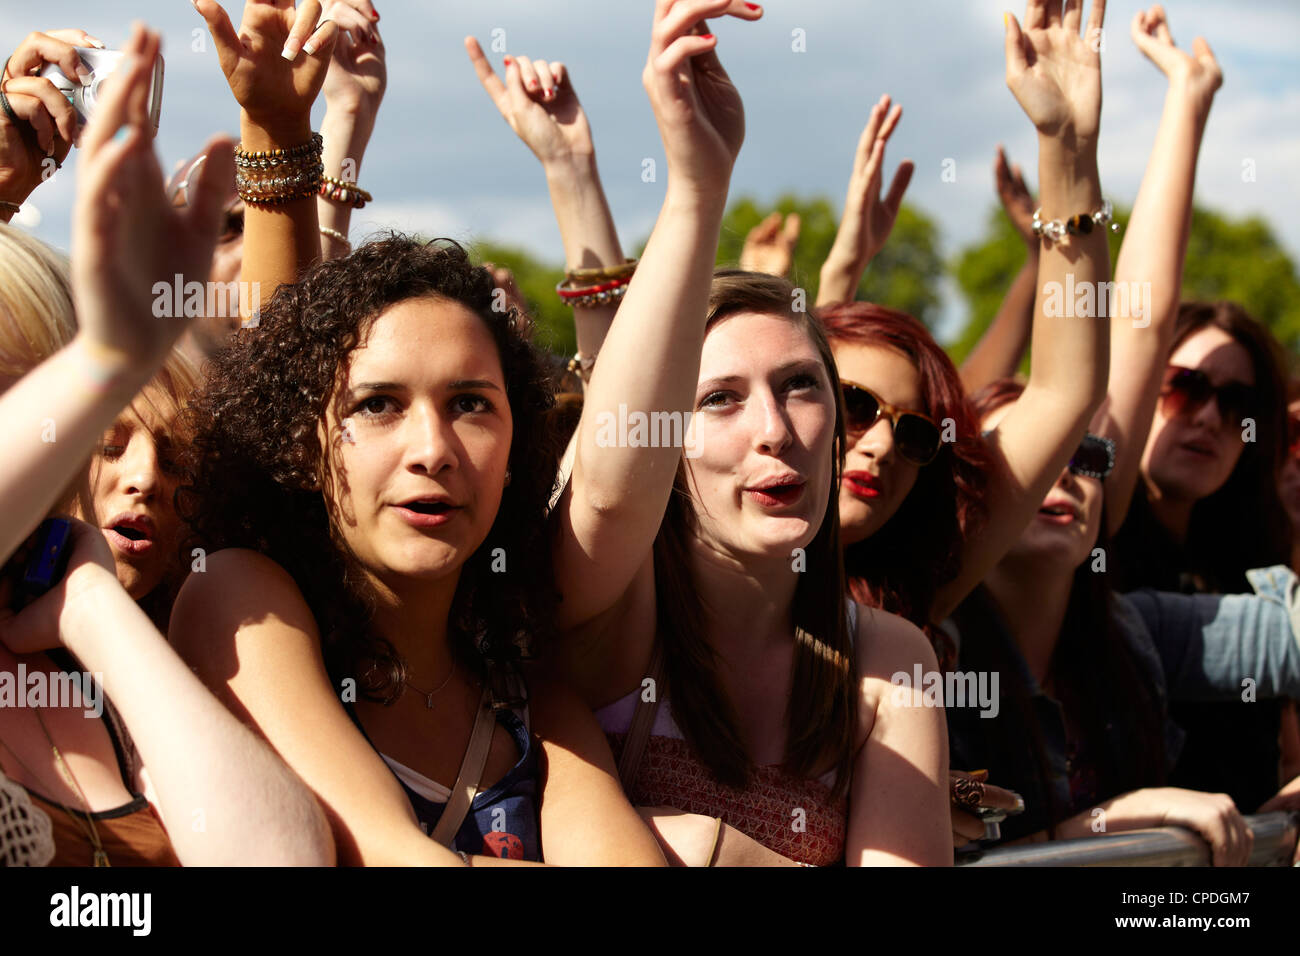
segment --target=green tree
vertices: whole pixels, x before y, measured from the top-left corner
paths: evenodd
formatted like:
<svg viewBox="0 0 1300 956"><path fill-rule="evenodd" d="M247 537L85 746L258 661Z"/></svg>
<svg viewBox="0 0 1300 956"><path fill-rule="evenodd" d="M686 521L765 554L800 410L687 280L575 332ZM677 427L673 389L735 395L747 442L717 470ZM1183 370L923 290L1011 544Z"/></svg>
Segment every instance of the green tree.
<svg viewBox="0 0 1300 956"><path fill-rule="evenodd" d="M555 288L564 276L563 266L544 263L523 250L487 241L480 241L473 245L471 253L476 262L488 262L510 269L514 276L516 284L536 324L536 341L538 345L560 355L572 355L577 349L572 309L564 305L555 292Z"/></svg>
<svg viewBox="0 0 1300 956"><path fill-rule="evenodd" d="M928 325L937 318L939 304L938 285L943 272L943 263L938 251L938 229L933 221L913 207L904 204L892 234L877 258L870 264L859 286L857 298L890 306L909 313ZM760 206L753 198L743 197L733 202L723 220L717 259L719 265L736 266L748 232L773 211L797 212L801 219L801 231L792 266L791 279L796 285L808 290L810 302L815 300L821 267L834 241L838 220L831 202L827 198L802 199L793 195L784 195L772 206Z"/></svg>
<svg viewBox="0 0 1300 956"><path fill-rule="evenodd" d="M1279 243L1267 223L1256 217L1236 220L1198 206L1194 209L1181 293L1184 300L1234 300L1267 326L1289 350L1295 351L1300 344L1300 286L1295 265ZM955 362L962 362L990 325L1011 282L1025 261L1024 245L1000 207L992 209L985 238L963 249L951 265L969 312L968 324L948 349ZM1131 212L1126 209L1115 212L1121 230L1109 236L1112 258L1115 262Z"/></svg>

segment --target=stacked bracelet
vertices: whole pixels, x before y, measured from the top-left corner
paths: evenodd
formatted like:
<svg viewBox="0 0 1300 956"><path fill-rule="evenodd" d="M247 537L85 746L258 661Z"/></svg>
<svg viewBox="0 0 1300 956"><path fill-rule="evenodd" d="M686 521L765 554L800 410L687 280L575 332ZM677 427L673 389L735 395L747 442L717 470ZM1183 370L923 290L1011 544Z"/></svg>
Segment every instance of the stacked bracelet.
<svg viewBox="0 0 1300 956"><path fill-rule="evenodd" d="M567 371L578 375L579 379L585 384L588 382L596 361L596 355L586 355L578 350L567 364Z"/></svg>
<svg viewBox="0 0 1300 956"><path fill-rule="evenodd" d="M311 141L288 149L252 152L236 149L235 160L237 169L236 184L239 195L247 203L253 205L270 205L302 199L315 195L319 189L324 172L322 161L323 139L319 133L313 133Z"/></svg>
<svg viewBox="0 0 1300 956"><path fill-rule="evenodd" d="M621 264L613 267L583 268L572 269L567 271L565 276L566 282L579 283L595 283L617 279L630 279L634 273L638 263L636 259L627 259Z"/></svg>
<svg viewBox="0 0 1300 956"><path fill-rule="evenodd" d="M319 191L321 197L338 202L346 203L356 209L361 209L369 202L373 201L373 196L366 190L362 189L355 183L328 176L322 176Z"/></svg>
<svg viewBox="0 0 1300 956"><path fill-rule="evenodd" d="M1104 200L1100 209L1095 212L1075 215L1064 221L1058 220L1044 221L1040 219L1041 207L1034 212L1032 228L1035 236L1059 243L1066 241L1066 237L1072 235L1089 235L1095 225L1103 227L1110 223L1112 231L1118 231L1118 224L1112 222L1113 216L1113 206L1109 200Z"/></svg>
<svg viewBox="0 0 1300 956"><path fill-rule="evenodd" d="M0 210L4 210L16 214L21 211L21 205L19 204L4 200L0 200Z"/></svg>
<svg viewBox="0 0 1300 956"><path fill-rule="evenodd" d="M566 288L563 282L557 286L556 291L565 304L575 307L590 307L617 302L624 296L630 279L617 279L594 286L579 288Z"/></svg>

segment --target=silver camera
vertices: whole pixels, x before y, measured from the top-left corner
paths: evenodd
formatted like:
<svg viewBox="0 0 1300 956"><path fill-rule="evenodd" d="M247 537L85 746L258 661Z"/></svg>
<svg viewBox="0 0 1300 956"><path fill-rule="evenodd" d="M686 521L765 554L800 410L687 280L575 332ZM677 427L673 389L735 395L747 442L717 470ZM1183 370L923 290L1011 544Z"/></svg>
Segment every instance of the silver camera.
<svg viewBox="0 0 1300 956"><path fill-rule="evenodd" d="M88 122L100 95L102 85L117 67L125 55L121 52L78 47L76 51L91 74L90 83L83 86L77 78L70 79L56 65L48 64L41 70L40 76L48 78L52 83L69 101L83 122ZM153 72L149 102L150 121L155 133L159 125L163 80L163 60L159 55Z"/></svg>

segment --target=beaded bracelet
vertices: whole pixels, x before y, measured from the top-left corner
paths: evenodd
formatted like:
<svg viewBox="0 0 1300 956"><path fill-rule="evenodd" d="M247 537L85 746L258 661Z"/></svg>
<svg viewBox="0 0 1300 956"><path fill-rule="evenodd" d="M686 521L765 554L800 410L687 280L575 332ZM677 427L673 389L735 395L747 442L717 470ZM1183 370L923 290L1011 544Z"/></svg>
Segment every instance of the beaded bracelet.
<svg viewBox="0 0 1300 956"><path fill-rule="evenodd" d="M588 307L607 304L621 300L630 282L630 278L626 277L611 280L594 286L579 288L568 288L569 279L562 281L556 288L557 295L568 305L575 307Z"/></svg>
<svg viewBox="0 0 1300 956"><path fill-rule="evenodd" d="M318 228L321 235L334 239L344 245L351 251L351 244L347 236L340 231L329 227L319 226Z"/></svg>
<svg viewBox="0 0 1300 956"><path fill-rule="evenodd" d="M596 355L586 355L578 350L567 364L567 371L577 374L581 381L585 384L589 381L589 376L594 367L596 360Z"/></svg>
<svg viewBox="0 0 1300 956"><path fill-rule="evenodd" d="M1040 219L1041 207L1034 212L1032 228L1035 236L1041 238L1045 236L1051 241L1059 243L1065 242L1068 235L1089 235L1094 225L1103 226L1110 224L1113 232L1118 232L1118 224L1113 222L1113 206L1109 200L1103 200L1102 207L1097 211L1090 214L1078 214L1064 221L1058 220L1044 221Z"/></svg>
<svg viewBox="0 0 1300 956"><path fill-rule="evenodd" d="M245 202L254 205L272 205L306 198L316 194L324 173L322 160L323 139L319 133L313 133L311 142L286 149L250 152L239 148L235 153L237 191ZM269 170L273 175L262 175Z"/></svg>
<svg viewBox="0 0 1300 956"><path fill-rule="evenodd" d="M330 176L322 176L319 193L321 197L335 201L349 203L354 209L361 209L369 202L373 201L373 196L367 191L359 187L356 183L338 179Z"/></svg>

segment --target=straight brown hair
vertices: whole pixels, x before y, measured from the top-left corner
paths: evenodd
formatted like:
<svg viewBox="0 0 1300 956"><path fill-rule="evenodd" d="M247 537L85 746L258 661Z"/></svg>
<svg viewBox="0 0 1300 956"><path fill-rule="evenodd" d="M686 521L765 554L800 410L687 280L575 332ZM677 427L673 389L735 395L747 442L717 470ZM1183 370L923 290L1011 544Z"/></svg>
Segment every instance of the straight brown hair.
<svg viewBox="0 0 1300 956"><path fill-rule="evenodd" d="M846 793L851 778L858 692L853 640L846 620L846 589L839 533L838 493L846 443L839 379L829 344L818 323L807 313L796 308L796 289L783 278L734 270L716 272L710 295L707 326L736 313L751 312L789 318L811 338L823 363L837 405L832 473L824 519L805 552L806 564L798 580L791 611L796 631L791 691L786 710L788 733L783 767L788 773L801 778L813 777L829 765L836 771L835 798ZM686 740L720 783L740 789L747 785L753 765L738 729L739 720L718 679L716 655L703 637L703 616L690 571L689 540L696 532L695 512L684 460L678 467L674 489L654 547L658 638L663 644L667 689L672 701L674 717Z"/></svg>

